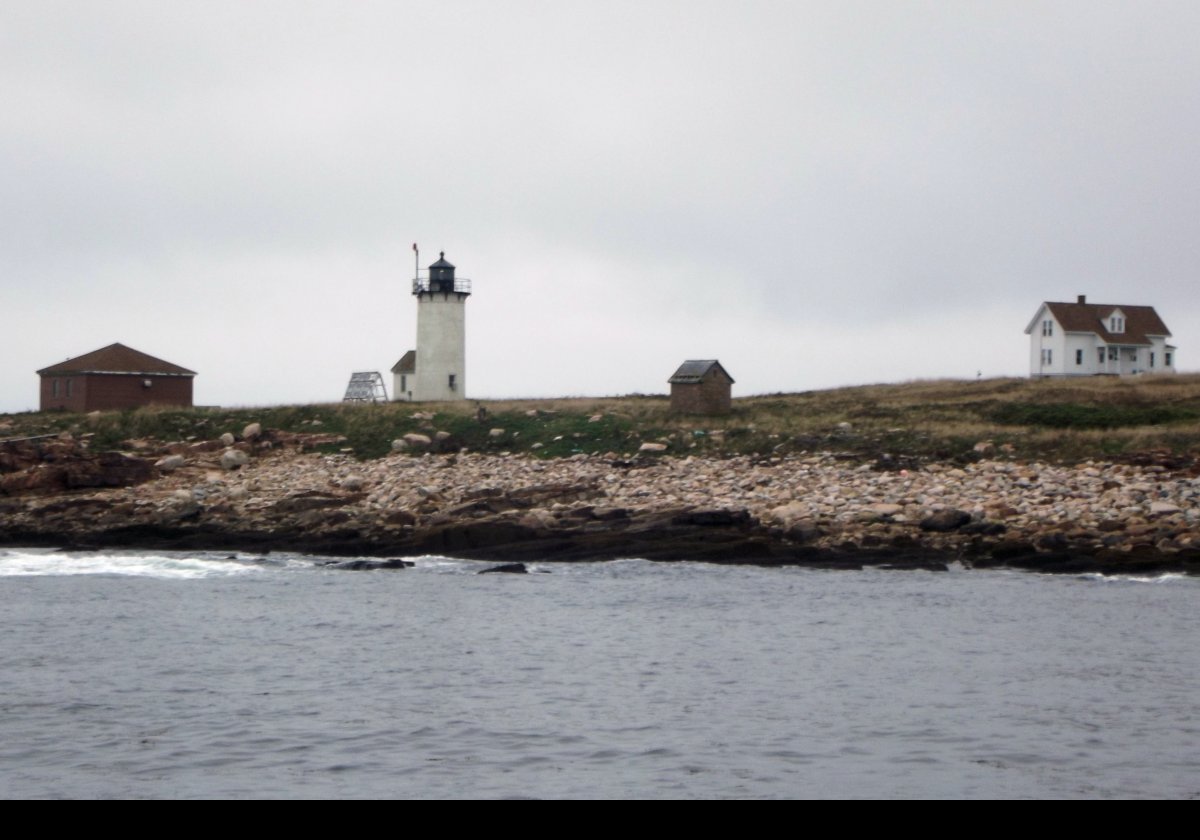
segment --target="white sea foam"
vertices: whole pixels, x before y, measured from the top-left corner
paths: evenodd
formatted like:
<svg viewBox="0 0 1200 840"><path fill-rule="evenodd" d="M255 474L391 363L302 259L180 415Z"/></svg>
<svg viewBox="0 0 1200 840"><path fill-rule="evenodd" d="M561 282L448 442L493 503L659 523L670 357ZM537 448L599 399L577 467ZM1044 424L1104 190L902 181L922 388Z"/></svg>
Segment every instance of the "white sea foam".
<svg viewBox="0 0 1200 840"><path fill-rule="evenodd" d="M462 560L439 555L423 555L419 556L408 557L404 560L413 563L415 568L430 571L459 574L476 572L485 566L478 561Z"/></svg>
<svg viewBox="0 0 1200 840"><path fill-rule="evenodd" d="M1142 583L1161 584L1191 580L1188 575L1180 573L1166 573L1154 575L1107 575L1099 573L1089 573L1081 576L1086 579L1100 582L1113 583Z"/></svg>
<svg viewBox="0 0 1200 840"><path fill-rule="evenodd" d="M226 559L207 559L188 554L162 555L129 553L77 552L19 550L0 550L0 577L25 576L117 575L173 579L196 579L258 573L258 567L253 564Z"/></svg>

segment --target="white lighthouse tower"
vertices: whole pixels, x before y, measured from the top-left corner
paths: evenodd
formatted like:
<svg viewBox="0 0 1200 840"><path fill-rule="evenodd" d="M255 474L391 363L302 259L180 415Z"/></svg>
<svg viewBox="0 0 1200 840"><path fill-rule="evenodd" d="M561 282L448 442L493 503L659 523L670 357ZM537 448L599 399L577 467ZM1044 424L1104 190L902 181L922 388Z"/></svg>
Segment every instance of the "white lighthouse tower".
<svg viewBox="0 0 1200 840"><path fill-rule="evenodd" d="M431 264L425 277L418 274L413 280L413 294L417 300L417 348L405 354L392 370L394 378L394 398L398 400L423 401L465 400L465 303L471 292L470 280L455 277L455 266L447 261L442 252L438 261Z"/></svg>

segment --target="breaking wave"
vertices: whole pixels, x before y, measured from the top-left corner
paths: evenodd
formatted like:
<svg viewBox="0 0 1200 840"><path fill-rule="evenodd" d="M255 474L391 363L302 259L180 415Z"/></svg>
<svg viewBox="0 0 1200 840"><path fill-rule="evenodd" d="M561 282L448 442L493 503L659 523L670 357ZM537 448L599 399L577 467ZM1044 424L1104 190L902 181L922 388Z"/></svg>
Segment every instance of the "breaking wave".
<svg viewBox="0 0 1200 840"><path fill-rule="evenodd" d="M0 550L0 577L106 575L144 577L167 579L199 579L254 574L263 571L259 563L234 557L206 557L193 554L157 554L82 552L19 549L15 550Z"/></svg>

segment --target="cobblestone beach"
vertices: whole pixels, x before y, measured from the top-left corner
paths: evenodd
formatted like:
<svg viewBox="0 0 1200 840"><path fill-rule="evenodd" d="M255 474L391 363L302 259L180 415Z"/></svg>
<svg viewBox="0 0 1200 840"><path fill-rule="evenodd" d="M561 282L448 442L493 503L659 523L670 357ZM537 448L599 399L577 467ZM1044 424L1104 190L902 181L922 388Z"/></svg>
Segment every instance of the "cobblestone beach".
<svg viewBox="0 0 1200 840"><path fill-rule="evenodd" d="M611 454L543 460L529 455L422 452L423 442L398 443L394 455L371 461L305 451L304 440L249 428L243 437L159 447L109 464L90 479L71 478L71 471L98 458L73 452L71 442L53 441L22 466L12 459L0 485L0 541L43 544L307 551L376 557L437 553L488 559L601 559L621 556L846 566L865 564L1007 566L1055 571L1200 570L1200 477L1168 466L1089 462L1068 466L987 458L964 466L932 463L909 469L881 469L826 452L720 458L648 453L629 459ZM122 469L141 478L111 478Z"/></svg>

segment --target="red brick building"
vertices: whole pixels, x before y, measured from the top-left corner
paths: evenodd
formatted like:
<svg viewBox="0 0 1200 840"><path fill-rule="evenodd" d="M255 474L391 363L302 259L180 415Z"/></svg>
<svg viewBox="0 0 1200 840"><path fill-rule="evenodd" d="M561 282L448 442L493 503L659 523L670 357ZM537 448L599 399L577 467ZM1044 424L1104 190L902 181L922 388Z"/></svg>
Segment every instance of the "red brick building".
<svg viewBox="0 0 1200 840"><path fill-rule="evenodd" d="M671 386L670 405L672 411L689 414L723 414L731 411L731 386L734 381L717 360L688 360L668 380Z"/></svg>
<svg viewBox="0 0 1200 840"><path fill-rule="evenodd" d="M37 371L40 378L40 409L80 412L123 409L154 405L188 407L193 406L193 380L195 372L117 343L95 351Z"/></svg>

